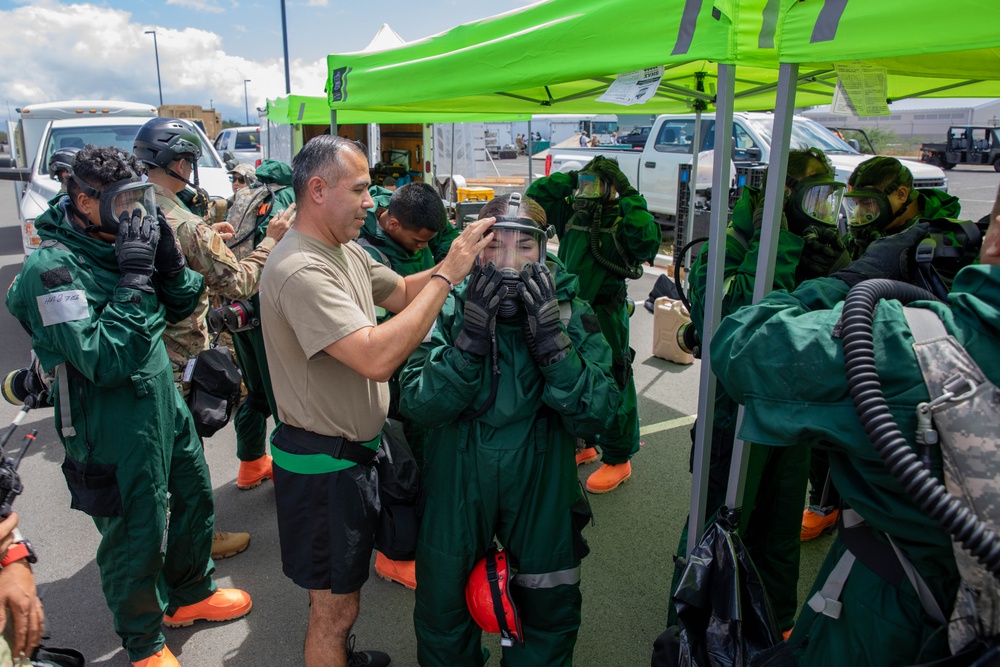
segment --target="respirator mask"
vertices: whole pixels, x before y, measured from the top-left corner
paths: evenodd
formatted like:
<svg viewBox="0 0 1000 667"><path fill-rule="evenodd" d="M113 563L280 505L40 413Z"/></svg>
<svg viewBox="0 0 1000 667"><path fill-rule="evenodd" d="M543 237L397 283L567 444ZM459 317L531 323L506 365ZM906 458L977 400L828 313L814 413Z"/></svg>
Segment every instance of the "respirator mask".
<svg viewBox="0 0 1000 667"><path fill-rule="evenodd" d="M573 193L573 207L575 212L582 217L592 219L599 217L605 205L611 200L612 187L598 175L592 172L583 171L578 173L577 180L577 186Z"/></svg>
<svg viewBox="0 0 1000 667"><path fill-rule="evenodd" d="M122 214L132 215L134 209L139 209L142 217L151 216L155 219L157 214L154 186L137 175L132 178L118 181L108 185L102 191L94 188L80 179L75 173L71 176L83 193L92 198L99 200L99 211L101 223L99 227L89 225L85 228L85 232L104 232L116 236Z"/></svg>
<svg viewBox="0 0 1000 667"><path fill-rule="evenodd" d="M789 189L788 199L785 205L785 213L790 229L797 232L817 224L833 227L837 224L846 185L825 175L816 175L801 179L787 178L786 184Z"/></svg>
<svg viewBox="0 0 1000 667"><path fill-rule="evenodd" d="M478 259L481 265L493 264L502 277L502 284L507 286L507 294L499 306L498 317L505 319L516 316L520 308L521 298L517 288L520 283L520 271L532 263L545 261L547 240L555 230L547 231L531 218L519 215L521 200L520 192L511 194L507 214L498 217L489 231L494 235L490 243L481 253Z"/></svg>

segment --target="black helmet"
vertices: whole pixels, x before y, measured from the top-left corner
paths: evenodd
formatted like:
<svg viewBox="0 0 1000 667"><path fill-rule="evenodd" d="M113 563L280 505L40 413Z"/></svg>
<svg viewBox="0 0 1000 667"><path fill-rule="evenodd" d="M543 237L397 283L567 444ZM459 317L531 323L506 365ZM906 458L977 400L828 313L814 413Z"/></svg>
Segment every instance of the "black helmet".
<svg viewBox="0 0 1000 667"><path fill-rule="evenodd" d="M181 120L170 118L154 118L145 123L139 130L134 141L133 153L137 159L150 166L165 168L174 161L184 158L196 162L202 154L201 140L196 131Z"/></svg>
<svg viewBox="0 0 1000 667"><path fill-rule="evenodd" d="M54 180L59 180L58 176L59 172L71 172L77 154L81 149L77 147L63 147L55 151L49 160L48 169L49 176Z"/></svg>

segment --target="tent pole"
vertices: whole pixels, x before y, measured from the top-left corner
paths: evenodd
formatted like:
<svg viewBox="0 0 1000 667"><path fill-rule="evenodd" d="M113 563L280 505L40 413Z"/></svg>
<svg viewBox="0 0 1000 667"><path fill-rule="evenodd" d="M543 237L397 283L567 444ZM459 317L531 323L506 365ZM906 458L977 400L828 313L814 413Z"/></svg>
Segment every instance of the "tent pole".
<svg viewBox="0 0 1000 667"><path fill-rule="evenodd" d="M702 110L701 105L695 105L695 125L692 140L692 159L691 176L689 181L690 195L684 230L684 242L686 247L694 237L694 230L695 205L697 194L697 178L699 163L699 154L702 141L701 134L701 118ZM692 251L690 247L682 259L685 269L690 271Z"/></svg>
<svg viewBox="0 0 1000 667"><path fill-rule="evenodd" d="M764 214L753 296L753 303L759 302L772 288L784 197L788 155L794 111L795 88L799 65L782 63L780 67L770 155L765 186ZM737 438L734 443L726 501L727 507L742 507L747 470L751 445ZM742 423L744 410L741 404L738 413L736 428L738 433Z"/></svg>
<svg viewBox="0 0 1000 667"><path fill-rule="evenodd" d="M457 185L455 181L455 123L451 123L450 150L450 172L449 177L452 187L451 202L457 202Z"/></svg>
<svg viewBox="0 0 1000 667"><path fill-rule="evenodd" d="M735 66L718 64L716 119L710 224L709 260L707 277L703 340L698 406L694 448L691 499L686 556L690 555L701 538L705 515L716 389L716 379L711 370L709 350L713 333L721 317L722 294L726 231L728 220L728 202L731 165L733 102L735 90Z"/></svg>
<svg viewBox="0 0 1000 667"><path fill-rule="evenodd" d="M531 187L533 175L532 161L533 147L531 118L529 115L528 124L527 155L528 155L528 173L526 187Z"/></svg>

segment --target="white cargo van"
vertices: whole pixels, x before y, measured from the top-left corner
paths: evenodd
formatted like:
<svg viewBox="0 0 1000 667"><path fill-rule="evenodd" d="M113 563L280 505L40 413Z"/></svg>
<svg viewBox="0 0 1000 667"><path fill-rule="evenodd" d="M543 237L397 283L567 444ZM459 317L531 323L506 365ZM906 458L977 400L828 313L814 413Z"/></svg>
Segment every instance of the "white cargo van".
<svg viewBox="0 0 1000 667"><path fill-rule="evenodd" d="M48 162L54 152L60 148L73 147L81 148L88 144L115 146L131 153L135 136L144 122L158 115L155 107L138 103L106 101L71 101L30 105L21 109L19 122L8 121L8 135L11 139L11 151L17 168L4 175L8 180L19 179L15 184L22 230L22 243L25 254L32 252L40 243L34 224L35 219L47 209L49 200L57 194L60 186L48 176ZM213 197L229 197L232 192L222 161L201 129L192 124L192 128L201 136L204 150L199 165L200 184Z"/></svg>

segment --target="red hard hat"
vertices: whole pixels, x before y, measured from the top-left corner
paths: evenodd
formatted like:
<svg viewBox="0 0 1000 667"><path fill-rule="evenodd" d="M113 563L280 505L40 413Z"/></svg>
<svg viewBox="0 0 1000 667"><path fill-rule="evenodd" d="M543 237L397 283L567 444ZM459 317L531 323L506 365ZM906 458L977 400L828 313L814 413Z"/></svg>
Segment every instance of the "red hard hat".
<svg viewBox="0 0 1000 667"><path fill-rule="evenodd" d="M491 544L486 554L473 568L466 587L466 601L471 615L477 624L486 632L500 634L502 646L512 646L515 640L523 645L523 633L515 604L509 593L509 588L514 571L503 549Z"/></svg>

